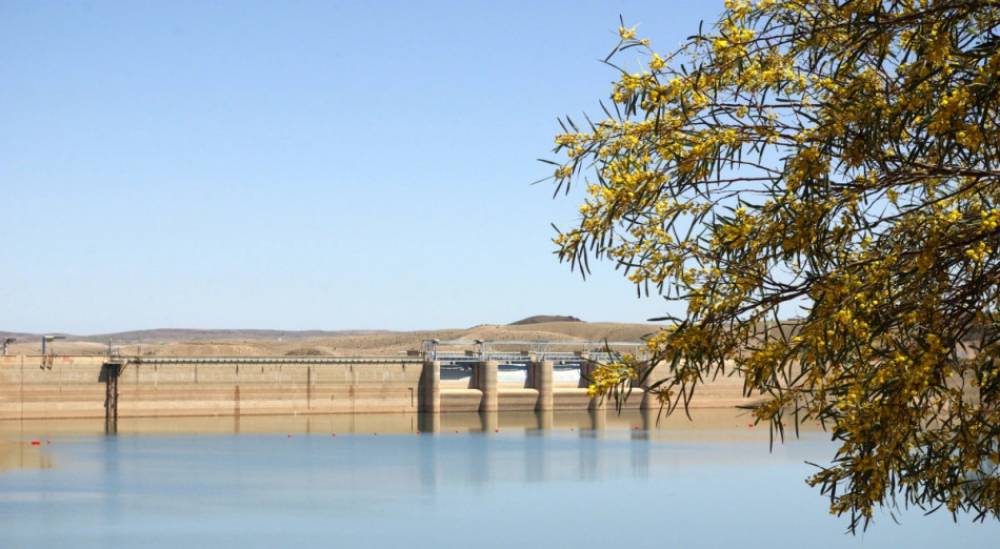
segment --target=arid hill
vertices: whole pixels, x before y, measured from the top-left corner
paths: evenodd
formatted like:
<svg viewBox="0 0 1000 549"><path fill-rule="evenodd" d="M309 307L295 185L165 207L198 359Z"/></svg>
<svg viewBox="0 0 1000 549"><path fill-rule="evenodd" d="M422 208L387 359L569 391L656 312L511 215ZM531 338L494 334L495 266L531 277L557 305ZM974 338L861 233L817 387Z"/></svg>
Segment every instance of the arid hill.
<svg viewBox="0 0 1000 549"><path fill-rule="evenodd" d="M511 326L558 322L582 322L582 320L576 317L572 316L548 315L535 315L510 323Z"/></svg>
<svg viewBox="0 0 1000 549"><path fill-rule="evenodd" d="M174 329L151 329L89 335L77 335L59 334L70 340L101 343L105 344L110 340L117 344L193 341L245 340L298 340L349 335L364 335L384 332L376 330L349 330L337 331L307 330L291 331L255 329ZM34 334L0 331L0 337L15 337L20 340L38 340L42 334Z"/></svg>
<svg viewBox="0 0 1000 549"><path fill-rule="evenodd" d="M590 322L568 320L564 321L509 325L481 325L470 328L403 332L385 331L330 331L222 330L150 330L88 336L72 336L53 342L52 347L58 355L99 355L107 352L109 339L114 348L123 355L166 356L399 356L410 350L419 350L427 340L553 341L564 342L567 348L599 347L599 344L584 344L585 341L637 341L658 329L658 325ZM40 352L40 335L18 333L18 340L9 347L8 354L34 355Z"/></svg>

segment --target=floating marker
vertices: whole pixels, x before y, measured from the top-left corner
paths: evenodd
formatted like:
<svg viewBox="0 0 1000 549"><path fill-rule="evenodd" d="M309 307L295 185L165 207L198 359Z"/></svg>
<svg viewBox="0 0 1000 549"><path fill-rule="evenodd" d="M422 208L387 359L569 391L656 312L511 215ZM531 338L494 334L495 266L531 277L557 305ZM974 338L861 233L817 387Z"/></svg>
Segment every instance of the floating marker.
<svg viewBox="0 0 1000 549"><path fill-rule="evenodd" d="M332 437L336 437L337 436L336 433L332 433L331 435Z"/></svg>
<svg viewBox="0 0 1000 549"><path fill-rule="evenodd" d="M498 433L501 431L497 428L496 430L495 428L495 432Z"/></svg>
<svg viewBox="0 0 1000 549"><path fill-rule="evenodd" d="M36 439L34 439L30 442L32 446L39 446L41 443L41 441Z"/></svg>

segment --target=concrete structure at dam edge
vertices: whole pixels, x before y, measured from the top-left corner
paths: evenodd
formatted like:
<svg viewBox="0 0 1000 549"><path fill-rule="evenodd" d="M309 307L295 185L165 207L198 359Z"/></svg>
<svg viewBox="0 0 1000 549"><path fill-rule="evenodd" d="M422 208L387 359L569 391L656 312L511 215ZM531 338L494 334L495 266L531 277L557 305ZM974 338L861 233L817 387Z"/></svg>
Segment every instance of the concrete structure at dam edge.
<svg viewBox="0 0 1000 549"><path fill-rule="evenodd" d="M247 357L187 357L120 359L112 361L102 356L0 356L0 420L99 418L108 416L109 371L114 371L116 417L160 417L298 414L532 411L605 409L608 402L590 398L582 382L553 381L553 362L542 360L528 363L524 382L514 383L498 380L496 360L473 362L468 379L441 379L441 362L419 358ZM750 402L742 396L742 379L724 378L701 385L692 407L731 407ZM626 403L627 408L660 406L637 388Z"/></svg>

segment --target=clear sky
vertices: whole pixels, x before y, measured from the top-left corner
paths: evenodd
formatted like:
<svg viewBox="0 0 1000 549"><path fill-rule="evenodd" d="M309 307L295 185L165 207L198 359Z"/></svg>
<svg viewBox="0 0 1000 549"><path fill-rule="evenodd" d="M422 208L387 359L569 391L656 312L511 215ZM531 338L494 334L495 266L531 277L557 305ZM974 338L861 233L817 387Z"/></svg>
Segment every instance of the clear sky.
<svg viewBox="0 0 1000 549"><path fill-rule="evenodd" d="M509 322L531 314L573 314L588 320L641 321L669 310L661 298L637 299L634 287L606 264L584 283L553 255L551 221L564 227L575 219L580 194L553 200L550 184L529 185L552 171L535 159L549 156L559 114L599 113L598 99L606 97L615 73L598 61L616 44L619 13L659 50L670 50L720 11L722 1L370 2L299 1L267 2L46 2L0 0L0 235L0 330L93 333L145 328L406 329L454 327Z"/></svg>

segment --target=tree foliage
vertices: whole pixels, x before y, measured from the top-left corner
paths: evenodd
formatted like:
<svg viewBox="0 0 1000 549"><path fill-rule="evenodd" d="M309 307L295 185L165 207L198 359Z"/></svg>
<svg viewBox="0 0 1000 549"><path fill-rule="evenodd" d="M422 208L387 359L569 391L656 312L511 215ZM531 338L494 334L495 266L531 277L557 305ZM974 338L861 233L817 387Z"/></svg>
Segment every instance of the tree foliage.
<svg viewBox="0 0 1000 549"><path fill-rule="evenodd" d="M1000 1L960 0L728 0L719 22L668 54L660 54L632 28L620 27L620 42L606 61L620 73L600 121L561 120L565 131L556 137L556 192L579 182L586 187L579 225L557 235L560 258L586 273L589 258L611 258L641 290L685 303L687 311L648 341L654 362L669 364L669 375L651 384L668 411L686 406L700 381L719 375L742 375L746 394L762 399L754 414L778 431L807 420L824 423L839 446L830 463L808 480L831 498L831 512L849 514L851 529L869 524L874 508L899 504L972 513L977 519L1000 517L1000 378L998 374L1000 281L1000 100ZM642 366L632 361L605 366L595 373L593 392L619 395L643 380ZM644 68L633 73L615 64L638 53Z"/></svg>

